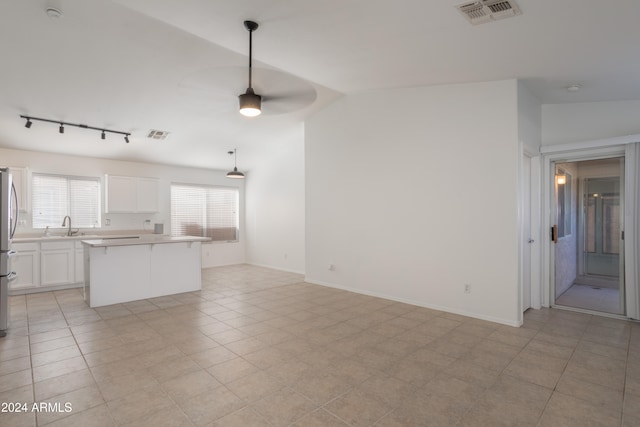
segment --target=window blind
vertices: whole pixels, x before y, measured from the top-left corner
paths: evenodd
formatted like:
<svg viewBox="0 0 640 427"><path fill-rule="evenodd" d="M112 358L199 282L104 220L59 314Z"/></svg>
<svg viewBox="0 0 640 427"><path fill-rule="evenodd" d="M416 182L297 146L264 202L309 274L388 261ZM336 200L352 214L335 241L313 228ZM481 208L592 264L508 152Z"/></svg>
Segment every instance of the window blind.
<svg viewBox="0 0 640 427"><path fill-rule="evenodd" d="M209 237L214 241L238 241L238 231L239 227L238 212L239 199L238 190L233 188L205 186L182 184L171 184L171 228L173 236L194 236Z"/></svg>
<svg viewBox="0 0 640 427"><path fill-rule="evenodd" d="M32 228L60 228L65 216L71 216L73 228L99 228L101 223L100 188L100 178L92 178L39 174L33 174L32 179Z"/></svg>

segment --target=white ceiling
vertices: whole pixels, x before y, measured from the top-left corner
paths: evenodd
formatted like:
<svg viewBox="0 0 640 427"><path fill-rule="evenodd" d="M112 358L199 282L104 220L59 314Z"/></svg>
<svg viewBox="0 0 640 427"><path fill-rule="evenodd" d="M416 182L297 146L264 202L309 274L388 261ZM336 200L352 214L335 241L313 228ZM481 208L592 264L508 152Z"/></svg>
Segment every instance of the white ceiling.
<svg viewBox="0 0 640 427"><path fill-rule="evenodd" d="M233 164L226 151L238 147L238 169L248 170L283 144L301 136L303 119L344 94L377 89L521 78L543 103L583 102L640 99L640 57L638 53L640 2L633 0L516 0L523 15L474 27L454 8L461 0L179 0L23 0L4 2L0 20L0 147L220 169L227 169ZM247 88L248 33L241 23L250 18L261 25L254 35L254 88L262 95L294 94L295 102L265 101L262 116L250 119L237 113L237 96ZM73 128L60 135L55 124L37 123L26 130L21 114L132 132L130 145L114 134L101 142L99 132ZM145 137L151 128L172 132L166 141L154 141ZM65 16L53 20L44 13L49 5L61 9ZM580 84L583 88L575 94L565 90L569 84Z"/></svg>

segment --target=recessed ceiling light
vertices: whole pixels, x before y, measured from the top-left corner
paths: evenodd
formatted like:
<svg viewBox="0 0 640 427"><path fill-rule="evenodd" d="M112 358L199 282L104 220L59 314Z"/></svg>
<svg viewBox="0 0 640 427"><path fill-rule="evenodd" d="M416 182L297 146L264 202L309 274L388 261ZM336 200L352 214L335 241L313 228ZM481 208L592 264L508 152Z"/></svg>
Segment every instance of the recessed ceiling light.
<svg viewBox="0 0 640 427"><path fill-rule="evenodd" d="M46 13L49 18L56 19L61 18L63 15L62 11L56 8L50 7L49 6L46 10Z"/></svg>
<svg viewBox="0 0 640 427"><path fill-rule="evenodd" d="M577 84L573 84L566 87L567 91L572 92L578 92L581 88L581 86Z"/></svg>

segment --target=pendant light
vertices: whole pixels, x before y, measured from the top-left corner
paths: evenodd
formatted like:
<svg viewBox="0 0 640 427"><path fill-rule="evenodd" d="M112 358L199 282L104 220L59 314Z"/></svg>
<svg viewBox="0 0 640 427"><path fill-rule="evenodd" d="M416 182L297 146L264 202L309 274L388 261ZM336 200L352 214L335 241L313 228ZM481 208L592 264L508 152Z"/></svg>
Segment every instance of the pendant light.
<svg viewBox="0 0 640 427"><path fill-rule="evenodd" d="M227 178L238 179L243 179L246 177L245 176L242 172L238 171L236 164L237 156L236 149L232 150L234 151L229 151L228 154L234 156L234 167L233 171L228 172L226 175Z"/></svg>
<svg viewBox="0 0 640 427"><path fill-rule="evenodd" d="M239 105L241 114L248 117L254 117L261 114L261 96L255 93L252 87L252 32L258 28L258 24L253 21L244 21L244 26L249 32L249 59L248 88L244 94L239 95Z"/></svg>

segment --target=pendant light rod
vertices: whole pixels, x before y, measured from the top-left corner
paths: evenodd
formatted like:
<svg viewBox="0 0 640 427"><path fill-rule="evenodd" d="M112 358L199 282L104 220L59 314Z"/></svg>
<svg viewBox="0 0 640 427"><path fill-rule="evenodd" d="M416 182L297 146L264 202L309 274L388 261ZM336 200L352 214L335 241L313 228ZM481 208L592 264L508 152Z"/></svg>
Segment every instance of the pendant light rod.
<svg viewBox="0 0 640 427"><path fill-rule="evenodd" d="M252 87L252 33L260 26L256 22L252 21L244 21L244 27L248 30L250 35L249 42L249 63L248 84L248 88L251 89Z"/></svg>
<svg viewBox="0 0 640 427"><path fill-rule="evenodd" d="M59 125L59 133L64 133L64 126L72 126L84 129L96 130L101 132L101 139L105 139L105 132L116 134L124 135L126 143L130 142L128 137L132 134L128 132L90 126L84 124L80 124L67 122L56 120L34 117L32 116L20 115L20 117L27 120L25 127L30 128L33 121L38 121L50 123L54 123Z"/></svg>

